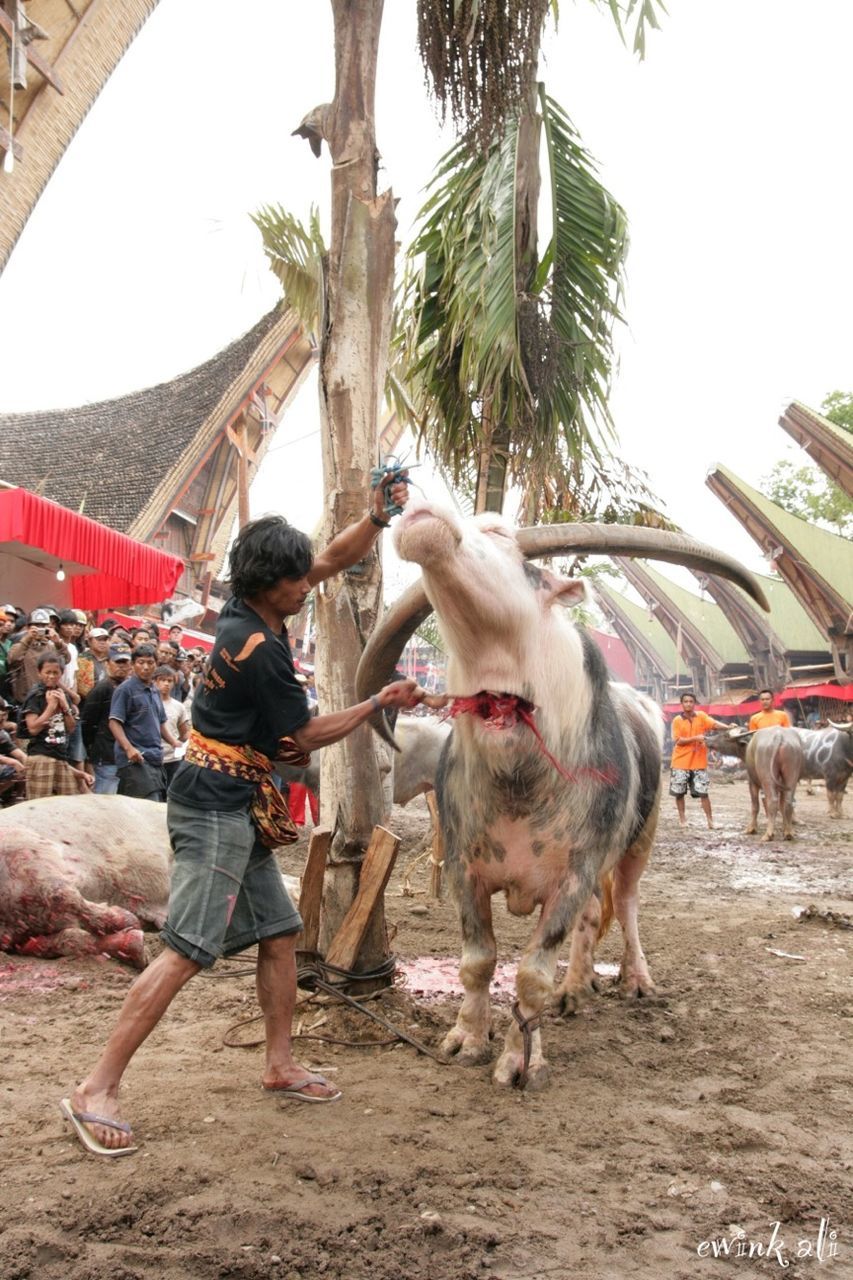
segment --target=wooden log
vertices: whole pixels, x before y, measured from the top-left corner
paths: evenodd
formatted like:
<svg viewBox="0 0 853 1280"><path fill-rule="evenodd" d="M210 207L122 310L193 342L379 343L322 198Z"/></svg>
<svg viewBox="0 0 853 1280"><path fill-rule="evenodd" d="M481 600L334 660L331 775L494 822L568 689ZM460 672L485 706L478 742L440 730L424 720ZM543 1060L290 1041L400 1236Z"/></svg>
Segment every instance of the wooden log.
<svg viewBox="0 0 853 1280"><path fill-rule="evenodd" d="M316 952L318 945L322 896L325 869L331 844L332 833L330 827L318 826L313 829L310 839L308 854L303 874L299 900L299 910L303 920L303 929L297 940L297 949Z"/></svg>
<svg viewBox="0 0 853 1280"><path fill-rule="evenodd" d="M430 897L434 899L440 899L442 892L442 873L444 857L444 845L438 817L437 799L434 791L426 792L426 800L432 820L432 835Z"/></svg>
<svg viewBox="0 0 853 1280"><path fill-rule="evenodd" d="M362 865L357 894L329 948L326 959L329 964L345 970L353 970L373 912L383 895L391 873L401 839L381 826L375 826L367 852Z"/></svg>

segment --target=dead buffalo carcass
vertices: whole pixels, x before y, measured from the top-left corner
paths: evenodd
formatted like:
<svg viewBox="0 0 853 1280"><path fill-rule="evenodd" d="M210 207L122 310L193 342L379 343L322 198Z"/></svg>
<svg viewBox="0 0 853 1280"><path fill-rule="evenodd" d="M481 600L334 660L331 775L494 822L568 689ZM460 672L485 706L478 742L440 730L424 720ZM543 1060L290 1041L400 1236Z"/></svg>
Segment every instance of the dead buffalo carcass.
<svg viewBox="0 0 853 1280"><path fill-rule="evenodd" d="M830 818L839 819L842 815L842 804L847 784L853 770L853 724L834 725L831 721L829 726L821 729L797 728L804 754L802 777L808 779L823 778L825 783Z"/></svg>
<svg viewBox="0 0 853 1280"><path fill-rule="evenodd" d="M24 803L0 812L0 950L50 958L70 955L107 954L142 968L145 962L142 929L161 927L165 919L169 885L170 855L164 805L125 797L84 795L51 797Z"/></svg>
<svg viewBox="0 0 853 1280"><path fill-rule="evenodd" d="M654 991L637 929L637 883L649 857L660 801L662 721L655 704L628 687L611 685L598 647L557 605L578 603L586 596L583 581L567 579L528 563L529 558L572 552L651 556L732 578L766 608L760 586L736 562L677 533L602 525L563 525L514 532L497 516L464 521L451 511L424 505L407 509L394 534L400 556L421 565L424 577L386 614L365 649L357 679L359 698L375 690L388 678L408 636L434 608L446 645L454 727L443 753L436 784L448 882L462 921L463 951L460 975L466 992L456 1024L444 1040L445 1051L470 1064L490 1056L489 984L497 958L491 919L491 895L503 889L511 912L525 915L541 907L540 921L518 967L516 1016L493 1074L497 1084L542 1084L547 1076L537 1021L553 992L557 952L567 933L573 931L568 971L556 997L565 1010L594 988L593 955L601 914L598 892L603 873L613 872L613 907L626 939L621 970L622 989L632 997Z"/></svg>
<svg viewBox="0 0 853 1280"><path fill-rule="evenodd" d="M756 834L760 795L764 796L764 806L767 823L762 841L774 839L777 817L781 814L784 839L789 840L794 838L794 793L803 769L804 754L797 729L776 726L752 731L737 727L704 735L707 745L724 753L736 755L745 762L750 793L751 811L746 834Z"/></svg>

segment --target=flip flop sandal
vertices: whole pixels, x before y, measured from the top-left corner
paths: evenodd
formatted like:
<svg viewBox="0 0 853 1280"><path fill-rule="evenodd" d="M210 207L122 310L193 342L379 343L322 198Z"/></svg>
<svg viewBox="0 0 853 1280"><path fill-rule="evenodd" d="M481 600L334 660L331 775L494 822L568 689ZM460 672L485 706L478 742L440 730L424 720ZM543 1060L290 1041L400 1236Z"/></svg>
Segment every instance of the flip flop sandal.
<svg viewBox="0 0 853 1280"><path fill-rule="evenodd" d="M78 1112L73 1109L69 1099L62 1099L59 1105L64 1116L71 1122L82 1145L91 1153L99 1156L114 1157L130 1155L139 1149L135 1146L109 1148L102 1145L86 1127L87 1124L98 1124L128 1134L132 1132L130 1124L86 1112Z"/></svg>
<svg viewBox="0 0 853 1280"><path fill-rule="evenodd" d="M265 1090L308 1103L328 1103L336 1101L342 1097L342 1091L338 1090L327 1096L316 1096L303 1092L308 1085L322 1085L330 1089L334 1087L322 1075L310 1075L301 1080L285 1085L262 1086Z"/></svg>

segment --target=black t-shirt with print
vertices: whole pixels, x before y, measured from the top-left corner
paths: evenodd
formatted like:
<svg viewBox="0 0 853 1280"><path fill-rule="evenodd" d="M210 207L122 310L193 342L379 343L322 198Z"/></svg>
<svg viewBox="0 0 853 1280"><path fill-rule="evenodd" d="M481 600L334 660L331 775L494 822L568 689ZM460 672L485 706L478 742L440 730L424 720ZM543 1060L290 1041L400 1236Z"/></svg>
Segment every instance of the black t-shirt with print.
<svg viewBox="0 0 853 1280"><path fill-rule="evenodd" d="M295 678L293 662L285 627L278 636L246 602L231 598L221 612L214 646L192 705L192 724L202 735L233 745L248 745L274 759L281 738L291 735L309 721L310 713L304 691ZM170 798L192 807L232 811L249 805L257 786L183 761L175 774L169 792Z"/></svg>
<svg viewBox="0 0 853 1280"><path fill-rule="evenodd" d="M37 735L29 737L28 756L45 756L66 761L69 738L63 714L57 711ZM41 715L47 704L45 685L40 682L31 688L21 708L22 714Z"/></svg>

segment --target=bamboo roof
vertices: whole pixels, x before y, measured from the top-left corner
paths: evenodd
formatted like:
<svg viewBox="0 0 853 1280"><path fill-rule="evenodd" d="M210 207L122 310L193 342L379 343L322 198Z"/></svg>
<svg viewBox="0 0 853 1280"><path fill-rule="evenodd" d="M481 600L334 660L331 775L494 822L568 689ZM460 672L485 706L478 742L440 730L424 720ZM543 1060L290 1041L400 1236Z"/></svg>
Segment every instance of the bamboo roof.
<svg viewBox="0 0 853 1280"><path fill-rule="evenodd" d="M692 624L707 641L720 659L720 666L746 664L750 663L750 655L743 642L720 606L710 599L697 596L658 572L643 562L640 567L657 600L668 604L682 622Z"/></svg>
<svg viewBox="0 0 853 1280"><path fill-rule="evenodd" d="M0 0L0 154L12 147L15 160L12 174L0 170L0 267L2 271L34 207L80 125L131 42L155 8L159 0L39 0L28 0L25 11L31 25L23 34L13 24L13 0ZM13 38L18 49L18 83L12 86L9 53Z"/></svg>
<svg viewBox="0 0 853 1280"><path fill-rule="evenodd" d="M785 410L779 420L779 425L798 442L830 479L840 486L849 497L853 498L853 435L800 402L792 402Z"/></svg>
<svg viewBox="0 0 853 1280"><path fill-rule="evenodd" d="M288 392L313 359L313 348L291 310L277 306L240 338L204 364L170 381L115 399L67 409L0 415L0 480L26 488L144 541L156 531L179 495L222 439L227 428L278 362L289 361ZM221 500L212 504L221 519L225 509Z"/></svg>
<svg viewBox="0 0 853 1280"><path fill-rule="evenodd" d="M631 649L640 651L665 680L671 679L677 670L685 665L679 658L674 643L661 624L654 616L650 617L648 608L638 605L603 583L597 583L595 589L597 599L617 630Z"/></svg>
<svg viewBox="0 0 853 1280"><path fill-rule="evenodd" d="M756 575L771 606L769 621L775 634L782 642L787 653L806 652L822 652L826 650L826 638L819 630L786 583L779 578L763 575ZM744 592L738 592L739 600L754 613L756 618L767 627L768 617ZM709 588L712 592L718 579L714 579Z"/></svg>
<svg viewBox="0 0 853 1280"><path fill-rule="evenodd" d="M785 511L743 481L726 467L718 466L708 477L706 483L743 525L773 563L823 636L828 638L849 635L853 629L853 549L848 540L819 528Z"/></svg>

